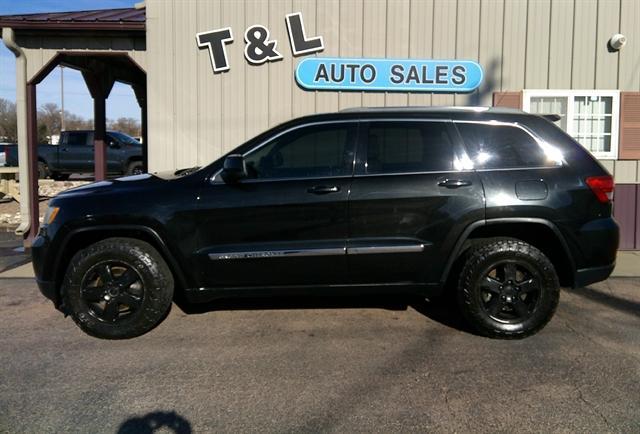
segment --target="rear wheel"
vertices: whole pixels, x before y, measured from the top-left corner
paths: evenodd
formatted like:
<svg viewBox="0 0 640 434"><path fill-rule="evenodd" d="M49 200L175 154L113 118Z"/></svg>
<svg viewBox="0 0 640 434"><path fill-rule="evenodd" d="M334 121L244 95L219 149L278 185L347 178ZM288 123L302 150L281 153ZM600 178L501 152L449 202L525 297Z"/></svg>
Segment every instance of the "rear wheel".
<svg viewBox="0 0 640 434"><path fill-rule="evenodd" d="M138 161L134 161L130 163L129 164L127 168L126 175L138 175L144 173L143 170L143 166L142 162Z"/></svg>
<svg viewBox="0 0 640 434"><path fill-rule="evenodd" d="M464 316L471 325L483 335L500 338L521 338L534 334L545 326L554 314L559 300L559 282L555 269L547 257L538 249L524 242L514 239L497 239L484 242L470 250L460 276L458 287L458 302Z"/></svg>
<svg viewBox="0 0 640 434"><path fill-rule="evenodd" d="M70 175L68 174L64 174L57 172L52 172L51 174L51 178L57 181L65 181L69 179Z"/></svg>
<svg viewBox="0 0 640 434"><path fill-rule="evenodd" d="M63 288L63 297L64 303L77 325L85 332L96 337L108 339L119 339L130 338L144 334L157 325L167 313L171 305L174 285L172 274L160 254L149 244L139 240L124 238L111 238L96 243L78 252L72 259L66 273Z"/></svg>

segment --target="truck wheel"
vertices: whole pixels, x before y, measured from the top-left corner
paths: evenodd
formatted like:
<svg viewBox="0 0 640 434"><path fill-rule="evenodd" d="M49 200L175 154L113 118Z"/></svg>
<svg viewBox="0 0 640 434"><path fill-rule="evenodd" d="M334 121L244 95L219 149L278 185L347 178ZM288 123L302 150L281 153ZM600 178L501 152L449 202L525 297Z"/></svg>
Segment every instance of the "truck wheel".
<svg viewBox="0 0 640 434"><path fill-rule="evenodd" d="M51 178L57 181L65 181L69 179L70 175L68 174L62 174L58 172L55 172L51 173Z"/></svg>
<svg viewBox="0 0 640 434"><path fill-rule="evenodd" d="M39 179L44 179L50 176L50 172L47 164L39 160L38 165L38 175Z"/></svg>
<svg viewBox="0 0 640 434"><path fill-rule="evenodd" d="M151 330L164 319L171 305L174 287L173 275L162 257L150 244L139 240L127 238L109 238L91 245L75 254L71 260L65 275L62 291L64 305L78 326L89 335L106 339L124 339L139 336Z"/></svg>
<svg viewBox="0 0 640 434"><path fill-rule="evenodd" d="M463 316L479 333L489 337L510 339L521 338L534 334L543 328L553 316L559 301L559 282L554 266L540 250L522 241L514 239L495 239L483 243L471 249L467 255L459 280L457 297Z"/></svg>
<svg viewBox="0 0 640 434"><path fill-rule="evenodd" d="M130 163L129 162L126 173L127 176L132 175L138 175L143 173L143 166L142 162L138 161L134 161Z"/></svg>

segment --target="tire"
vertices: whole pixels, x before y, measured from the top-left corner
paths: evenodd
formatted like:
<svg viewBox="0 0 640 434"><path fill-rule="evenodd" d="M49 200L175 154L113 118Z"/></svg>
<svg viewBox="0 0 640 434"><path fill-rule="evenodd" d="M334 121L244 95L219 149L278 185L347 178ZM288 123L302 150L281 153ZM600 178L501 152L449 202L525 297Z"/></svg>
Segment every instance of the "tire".
<svg viewBox="0 0 640 434"><path fill-rule="evenodd" d="M125 174L128 176L141 174L144 173L143 170L143 165L141 161L133 161L128 164L127 169Z"/></svg>
<svg viewBox="0 0 640 434"><path fill-rule="evenodd" d="M65 181L69 179L70 175L68 174L64 174L57 172L53 172L51 173L51 177L53 180L60 181Z"/></svg>
<svg viewBox="0 0 640 434"><path fill-rule="evenodd" d="M543 328L551 319L557 307L559 299L559 281L554 266L542 252L533 246L519 240L506 238L489 240L472 247L467 253L458 283L457 300L462 313L467 322L481 334L493 338L512 339L523 338L534 334Z"/></svg>
<svg viewBox="0 0 640 434"><path fill-rule="evenodd" d="M161 255L149 243L129 238L109 238L91 245L75 254L71 260L66 272L62 289L62 295L64 306L75 322L83 331L92 336L107 339L124 339L136 337L149 331L161 322L169 311L173 299L174 283L172 273Z"/></svg>
<svg viewBox="0 0 640 434"><path fill-rule="evenodd" d="M45 179L50 176L50 172L47 164L42 161L38 161L38 178L41 179Z"/></svg>

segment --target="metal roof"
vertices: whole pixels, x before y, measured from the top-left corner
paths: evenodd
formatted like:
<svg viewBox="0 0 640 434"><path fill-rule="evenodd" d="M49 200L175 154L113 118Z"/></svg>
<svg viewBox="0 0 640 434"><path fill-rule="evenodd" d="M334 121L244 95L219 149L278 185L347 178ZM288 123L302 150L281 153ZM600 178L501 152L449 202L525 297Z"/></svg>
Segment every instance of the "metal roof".
<svg viewBox="0 0 640 434"><path fill-rule="evenodd" d="M81 11L11 15L0 16L0 27L9 27L15 29L31 29L36 30L40 29L73 30L145 30L146 10L142 8L128 8L93 10Z"/></svg>

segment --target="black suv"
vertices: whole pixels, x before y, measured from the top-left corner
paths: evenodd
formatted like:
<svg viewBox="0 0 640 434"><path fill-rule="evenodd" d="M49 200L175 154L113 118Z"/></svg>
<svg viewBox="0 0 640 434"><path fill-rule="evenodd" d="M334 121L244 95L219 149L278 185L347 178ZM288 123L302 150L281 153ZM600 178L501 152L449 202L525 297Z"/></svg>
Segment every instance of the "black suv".
<svg viewBox="0 0 640 434"><path fill-rule="evenodd" d="M506 338L524 337L541 329L551 318L559 301L559 286L578 287L606 279L614 268L619 229L612 217L613 180L597 160L547 118L509 109L464 108L375 108L309 116L286 122L252 139L206 167L167 173L147 174L99 182L64 192L52 200L41 230L33 245L33 262L40 290L62 311L69 314L86 333L103 338L129 338L149 331L164 318L175 294L194 302L224 297L293 294L411 293L431 297L454 290L465 318L483 335Z"/></svg>

